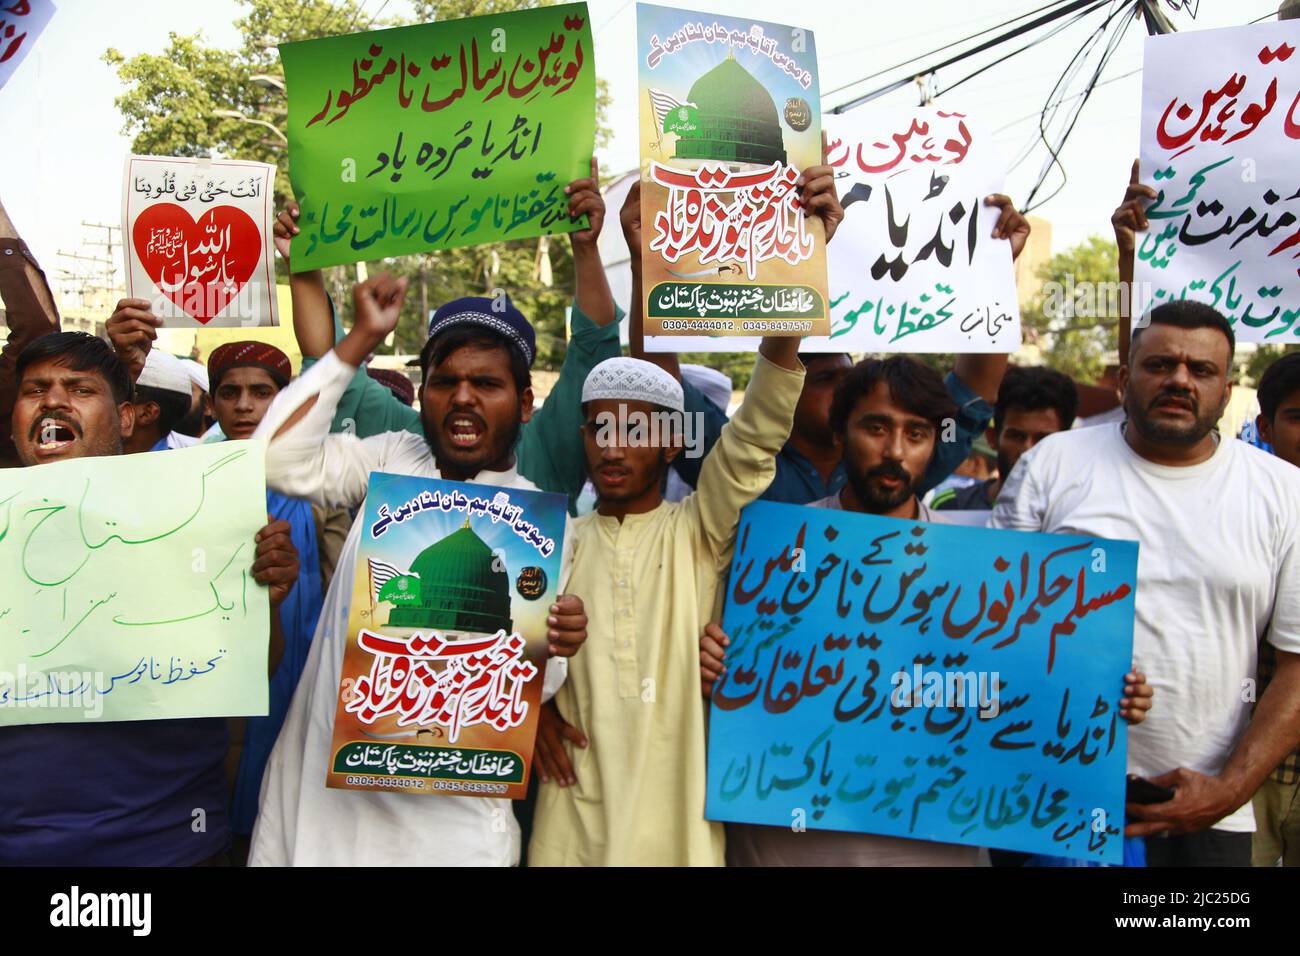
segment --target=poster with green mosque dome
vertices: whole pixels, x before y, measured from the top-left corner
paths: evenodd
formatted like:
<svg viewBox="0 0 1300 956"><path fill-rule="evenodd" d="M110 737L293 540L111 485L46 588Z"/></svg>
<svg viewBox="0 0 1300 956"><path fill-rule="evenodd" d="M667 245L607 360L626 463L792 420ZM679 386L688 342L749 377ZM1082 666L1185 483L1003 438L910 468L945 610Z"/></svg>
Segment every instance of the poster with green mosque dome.
<svg viewBox="0 0 1300 956"><path fill-rule="evenodd" d="M642 283L646 345L650 351L678 351L687 337L696 348L700 339L772 335L804 336L829 334L826 245L821 221L800 209L796 184L802 170L823 162L815 43L811 30L741 18L637 4L641 158Z"/></svg>
<svg viewBox="0 0 1300 956"><path fill-rule="evenodd" d="M563 495L399 475L371 473L358 552L327 784L337 788L521 798L526 792L547 655L547 617L559 591L568 501Z"/></svg>

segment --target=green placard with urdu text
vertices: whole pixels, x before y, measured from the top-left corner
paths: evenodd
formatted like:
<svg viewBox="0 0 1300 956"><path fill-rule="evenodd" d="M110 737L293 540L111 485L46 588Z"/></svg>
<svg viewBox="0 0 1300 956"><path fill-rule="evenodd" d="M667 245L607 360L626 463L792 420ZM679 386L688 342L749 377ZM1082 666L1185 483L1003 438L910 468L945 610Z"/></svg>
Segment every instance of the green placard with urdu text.
<svg viewBox="0 0 1300 956"><path fill-rule="evenodd" d="M595 134L595 68L586 3L577 3L280 45L288 99L288 132L292 186L301 207L300 232L292 241L293 271L585 229L587 219L569 220L564 186L589 174Z"/></svg>

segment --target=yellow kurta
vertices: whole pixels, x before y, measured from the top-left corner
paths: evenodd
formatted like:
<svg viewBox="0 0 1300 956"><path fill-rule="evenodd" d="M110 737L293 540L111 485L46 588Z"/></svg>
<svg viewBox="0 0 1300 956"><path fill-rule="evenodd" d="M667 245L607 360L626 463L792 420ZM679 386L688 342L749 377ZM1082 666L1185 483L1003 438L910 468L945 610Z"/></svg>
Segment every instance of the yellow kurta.
<svg viewBox="0 0 1300 956"><path fill-rule="evenodd" d="M564 789L553 783L541 784L529 853L529 865L723 865L723 827L704 819L706 784L705 703L701 695L699 642L705 624L712 619L733 551L740 510L764 492L775 474L775 457L788 437L804 373L780 368L760 356L743 402L703 464L696 493L678 503L664 503L649 513L627 516L623 521L593 513L574 522L572 574L567 591L582 597L588 617L588 640L569 665L568 679L554 699L563 718L588 737L587 749L564 742L578 783Z"/></svg>

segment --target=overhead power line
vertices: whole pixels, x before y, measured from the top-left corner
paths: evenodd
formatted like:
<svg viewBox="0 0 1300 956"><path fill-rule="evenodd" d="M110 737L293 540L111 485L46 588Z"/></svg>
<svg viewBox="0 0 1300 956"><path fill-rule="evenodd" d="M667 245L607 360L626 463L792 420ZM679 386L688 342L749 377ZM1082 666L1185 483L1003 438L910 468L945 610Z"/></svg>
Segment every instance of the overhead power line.
<svg viewBox="0 0 1300 956"><path fill-rule="evenodd" d="M937 62L912 70L905 76L886 85L833 108L833 113L843 113L886 94L911 84L916 76L934 73L1047 25L1061 18L1087 8L1089 12L1105 7L1110 0L1070 0L1043 8L1050 11L966 50ZM857 82L862 82L901 68L921 58L917 57L863 78ZM954 45L949 44L940 51Z"/></svg>

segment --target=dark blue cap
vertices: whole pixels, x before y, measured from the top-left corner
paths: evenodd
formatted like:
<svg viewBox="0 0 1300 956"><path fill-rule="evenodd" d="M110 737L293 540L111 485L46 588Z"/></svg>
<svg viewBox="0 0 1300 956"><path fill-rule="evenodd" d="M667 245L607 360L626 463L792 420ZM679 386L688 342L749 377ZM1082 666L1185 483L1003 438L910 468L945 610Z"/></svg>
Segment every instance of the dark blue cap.
<svg viewBox="0 0 1300 956"><path fill-rule="evenodd" d="M536 341L534 329L525 317L511 302L505 294L494 298L480 297L464 297L444 304L431 314L428 329L429 339L459 325L474 325L493 331L507 339L521 351L530 368L535 359Z"/></svg>

